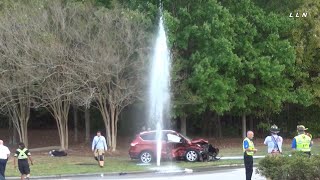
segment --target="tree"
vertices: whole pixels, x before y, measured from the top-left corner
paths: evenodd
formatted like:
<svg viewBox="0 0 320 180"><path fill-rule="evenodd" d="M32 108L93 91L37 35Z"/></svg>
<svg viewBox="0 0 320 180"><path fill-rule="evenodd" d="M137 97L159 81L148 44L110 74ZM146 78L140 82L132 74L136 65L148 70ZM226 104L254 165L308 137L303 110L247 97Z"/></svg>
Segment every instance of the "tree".
<svg viewBox="0 0 320 180"><path fill-rule="evenodd" d="M1 40L0 47L0 67L1 65L0 74L0 90L1 96L0 100L1 104L0 108L8 114L18 132L20 141L25 143L28 147L28 137L27 128L30 115L30 109L34 99L33 94L34 88L33 84L38 78L31 73L37 68L32 63L33 56L36 54L35 47L36 40L34 40L40 27L32 20L40 14L38 10L30 12L30 6L20 6L14 3L12 3L10 7L2 10L1 22L0 25L0 36ZM28 13L28 16L24 15Z"/></svg>
<svg viewBox="0 0 320 180"><path fill-rule="evenodd" d="M176 92L183 99L174 101L178 103L187 97L194 97L195 102L186 103L175 107L182 108L176 112L186 112L186 107L192 104L197 104L189 113L208 113L219 125L219 116L227 112L242 117L243 125L243 135L245 135L246 116L251 115L268 115L281 111L284 102L296 102L308 93L295 86L295 79L298 69L295 65L295 56L294 49L287 38L288 32L294 25L293 21L286 17L264 11L250 0L241 1L227 0L216 1L210 0L207 1L168 1L163 2L170 43L172 47L173 56L176 68L174 73L178 79L177 83L183 83L178 87L184 87L185 93ZM142 11L148 11L149 16L153 19L158 3L151 0L143 5L136 1L130 1L130 5Z"/></svg>
<svg viewBox="0 0 320 180"><path fill-rule="evenodd" d="M171 36L175 57L179 63L183 63L182 68L175 72L179 76L186 77L181 83L188 89L186 95L193 98L193 102L191 101L183 106L181 106L184 112L192 103L192 111L187 111L199 114L205 113L203 123L212 131L214 126L207 124L208 123L218 121L216 114L222 114L231 109L230 102L231 96L235 89L235 80L233 77L233 73L239 64L239 59L232 53L232 39L234 35L232 29L228 28L234 20L227 10L215 1L207 1L193 2L189 1L182 9L175 8L176 11L171 13L175 20L168 19L168 28Z"/></svg>
<svg viewBox="0 0 320 180"><path fill-rule="evenodd" d="M234 30L238 35L235 40L235 44L233 52L241 59L241 63L239 71L234 75L237 80L237 89L234 98L232 111L237 114L242 115L243 123L243 137L245 133L246 116L253 114L258 115L269 114L281 111L284 102L296 102L296 90L294 87L294 79L296 71L295 62L295 56L294 49L289 40L282 36L285 31L289 31L293 23L285 17L277 15L273 13L267 13L257 6L250 0L243 1L236 3L231 0L229 1L222 1L224 6L233 14L236 20L233 26ZM250 29L249 33L246 29Z"/></svg>
<svg viewBox="0 0 320 180"><path fill-rule="evenodd" d="M116 142L118 117L123 108L135 101L140 94L142 89L141 84L145 65L144 58L146 53L145 49L146 41L145 25L143 21L143 16L139 13L117 9L107 11L102 9L93 17L86 19L91 28L88 28L88 32L87 36L81 36L78 40L83 46L79 46L77 50L76 57L85 63L84 76L88 81L87 85L87 89L94 89L93 94L98 108L102 116L106 129L106 133L108 141L108 145L114 150L116 149Z"/></svg>
<svg viewBox="0 0 320 180"><path fill-rule="evenodd" d="M297 25L292 30L292 40L296 50L297 58L296 64L300 71L300 74L302 74L298 80L297 78L297 85L301 84L301 91L311 92L313 96L313 103L320 107L320 78L319 74L320 70L320 51L319 53L320 45L320 22L319 18L320 6L320 1L311 1L307 0L302 3L296 10L298 12L307 12L308 14L307 18L295 19ZM311 104L309 103L303 103L306 104ZM300 100L303 101L303 98Z"/></svg>
<svg viewBox="0 0 320 180"><path fill-rule="evenodd" d="M68 116L71 104L75 96L83 90L84 84L83 80L80 76L79 73L83 64L73 58L73 48L78 44L74 44L74 39L73 34L70 34L75 25L76 19L82 17L80 16L82 6L78 4L63 4L63 2L57 1L45 4L42 11L43 15L38 20L39 25L42 25L42 30L39 34L38 41L38 49L41 52L35 62L39 66L35 72L35 76L41 77L37 84L38 107L45 107L52 114L56 121L58 129L61 147L62 150L68 150Z"/></svg>

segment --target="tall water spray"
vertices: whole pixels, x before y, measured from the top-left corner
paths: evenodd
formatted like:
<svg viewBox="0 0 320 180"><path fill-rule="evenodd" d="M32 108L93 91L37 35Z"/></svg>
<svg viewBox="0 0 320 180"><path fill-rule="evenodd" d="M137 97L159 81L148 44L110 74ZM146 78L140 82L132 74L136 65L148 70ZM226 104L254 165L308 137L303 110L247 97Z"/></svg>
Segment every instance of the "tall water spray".
<svg viewBox="0 0 320 180"><path fill-rule="evenodd" d="M159 23L159 27L152 59L150 77L151 77L150 82L150 88L149 97L150 101L149 110L149 119L151 124L156 127L157 149L157 166L160 166L161 153L162 149L162 135L161 131L163 127L164 122L167 120L169 112L170 102L170 93L169 89L170 79L170 55L169 50L167 44L167 39L164 27L163 21L163 17L161 15Z"/></svg>

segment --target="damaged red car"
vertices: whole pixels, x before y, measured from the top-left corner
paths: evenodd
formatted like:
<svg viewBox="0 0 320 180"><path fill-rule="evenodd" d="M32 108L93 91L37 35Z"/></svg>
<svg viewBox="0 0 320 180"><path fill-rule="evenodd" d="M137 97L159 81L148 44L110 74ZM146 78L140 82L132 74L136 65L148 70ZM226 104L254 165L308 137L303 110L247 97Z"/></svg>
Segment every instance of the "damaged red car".
<svg viewBox="0 0 320 180"><path fill-rule="evenodd" d="M161 155L162 159L175 160L185 160L190 162L201 161L205 161L218 160L217 156L219 152L219 149L214 147L210 144L208 144L208 141L203 139L195 139L191 140L179 133L172 130L162 130L161 138L162 140L162 148ZM156 140L157 135L155 130L153 131L145 131L140 133L136 135L135 139L131 142L129 151L129 155L131 159L139 159L143 163L149 163L156 159L156 154L157 144Z"/></svg>

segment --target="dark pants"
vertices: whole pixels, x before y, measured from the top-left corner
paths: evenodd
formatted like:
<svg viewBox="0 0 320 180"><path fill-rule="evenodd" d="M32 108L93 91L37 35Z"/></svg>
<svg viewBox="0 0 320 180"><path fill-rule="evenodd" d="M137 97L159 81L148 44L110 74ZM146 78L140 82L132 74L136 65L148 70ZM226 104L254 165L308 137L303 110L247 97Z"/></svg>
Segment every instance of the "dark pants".
<svg viewBox="0 0 320 180"><path fill-rule="evenodd" d="M311 155L311 152L310 151L308 152L303 152L309 156L310 159Z"/></svg>
<svg viewBox="0 0 320 180"><path fill-rule="evenodd" d="M251 180L252 175L253 171L253 156L250 156L245 153L244 154L244 160L245 168L246 176L246 180Z"/></svg>
<svg viewBox="0 0 320 180"><path fill-rule="evenodd" d="M19 159L18 162L18 168L22 176L24 174L26 175L30 174L30 170L29 166L28 159Z"/></svg>
<svg viewBox="0 0 320 180"><path fill-rule="evenodd" d="M5 176L5 172L7 161L7 159L0 159L0 173L4 178Z"/></svg>

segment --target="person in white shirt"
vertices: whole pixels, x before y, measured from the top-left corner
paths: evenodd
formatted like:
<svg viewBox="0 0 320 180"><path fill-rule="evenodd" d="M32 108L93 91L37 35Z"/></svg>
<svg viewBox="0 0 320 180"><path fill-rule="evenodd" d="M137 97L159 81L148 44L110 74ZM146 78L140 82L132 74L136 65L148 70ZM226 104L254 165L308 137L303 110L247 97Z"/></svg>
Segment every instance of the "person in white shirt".
<svg viewBox="0 0 320 180"><path fill-rule="evenodd" d="M268 153L274 155L283 153L282 152L282 148L283 138L277 134L281 131L280 130L276 125L272 125L270 129L270 131L271 135L267 136L265 139L264 144L268 146Z"/></svg>
<svg viewBox="0 0 320 180"><path fill-rule="evenodd" d="M5 171L7 162L10 155L10 151L7 146L5 146L4 147L3 142L4 141L0 140L0 175L4 177L5 179Z"/></svg>
<svg viewBox="0 0 320 180"><path fill-rule="evenodd" d="M97 161L98 161L101 168L104 166L104 155L107 148L106 140L104 136L102 136L100 131L97 131L97 136L95 136L92 142L92 151L94 152L94 156Z"/></svg>

